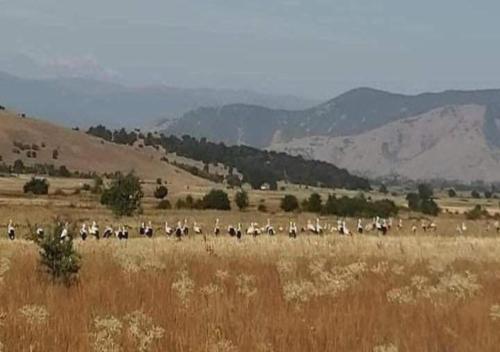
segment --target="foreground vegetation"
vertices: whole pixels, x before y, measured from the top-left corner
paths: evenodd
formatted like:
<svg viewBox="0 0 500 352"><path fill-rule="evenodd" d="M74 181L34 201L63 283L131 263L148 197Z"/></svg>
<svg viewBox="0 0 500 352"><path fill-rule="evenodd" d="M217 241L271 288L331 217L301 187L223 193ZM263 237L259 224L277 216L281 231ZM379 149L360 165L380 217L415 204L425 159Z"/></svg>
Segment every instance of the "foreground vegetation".
<svg viewBox="0 0 500 352"><path fill-rule="evenodd" d="M500 341L500 304L499 264L500 243L495 239L408 237L380 238L369 236L346 238L335 236L319 237L300 237L293 241L283 236L271 238L266 236L258 239L247 238L238 243L228 238L192 238L179 242L165 239L131 240L127 243L94 241L77 244L83 263L78 284L70 287L54 284L37 273L38 255L36 245L22 241L11 243L0 241L1 265L1 319L0 340L5 351L47 350L96 351L404 351L496 351Z"/></svg>

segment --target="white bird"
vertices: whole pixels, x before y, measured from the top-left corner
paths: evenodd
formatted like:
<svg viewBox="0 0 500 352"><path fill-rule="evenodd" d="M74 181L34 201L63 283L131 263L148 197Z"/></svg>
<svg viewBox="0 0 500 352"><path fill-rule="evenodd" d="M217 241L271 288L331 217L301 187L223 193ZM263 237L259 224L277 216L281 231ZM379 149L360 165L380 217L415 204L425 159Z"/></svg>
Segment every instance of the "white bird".
<svg viewBox="0 0 500 352"><path fill-rule="evenodd" d="M14 240L15 238L15 228L12 220L9 220L9 223L7 229L7 233L10 240Z"/></svg>
<svg viewBox="0 0 500 352"><path fill-rule="evenodd" d="M184 221L182 229L183 235L186 236L189 234L189 228L187 224L187 219L184 219Z"/></svg>
<svg viewBox="0 0 500 352"><path fill-rule="evenodd" d="M40 239L44 237L44 229L42 227L38 227L36 230L36 234L39 239L40 237Z"/></svg>
<svg viewBox="0 0 500 352"><path fill-rule="evenodd" d="M106 239L111 237L113 233L114 232L112 227L108 226L105 229L103 234L103 238L105 238Z"/></svg>
<svg viewBox="0 0 500 352"><path fill-rule="evenodd" d="M193 230L195 234L202 234L202 232L203 232L201 227L195 222L193 224Z"/></svg>
<svg viewBox="0 0 500 352"><path fill-rule="evenodd" d="M147 227L146 225L145 231L145 235L150 238L154 237L153 236L153 232L154 232L151 221L150 220Z"/></svg>
<svg viewBox="0 0 500 352"><path fill-rule="evenodd" d="M364 226L363 228L362 220L360 219L358 219L358 223L357 228L358 233L362 234L363 232Z"/></svg>
<svg viewBox="0 0 500 352"><path fill-rule="evenodd" d="M170 236L172 235L174 231L173 228L168 225L168 222L165 222L165 231L166 235Z"/></svg>
<svg viewBox="0 0 500 352"><path fill-rule="evenodd" d="M220 233L219 219L217 218L215 223L214 230L214 235L218 236Z"/></svg>
<svg viewBox="0 0 500 352"><path fill-rule="evenodd" d="M289 226L289 230L288 230L290 239L291 238L296 238L297 236L297 228L296 224L290 221Z"/></svg>
<svg viewBox="0 0 500 352"><path fill-rule="evenodd" d="M60 238L61 240L65 240L69 238L68 225L68 223L66 223L63 228L62 233L61 231Z"/></svg>
<svg viewBox="0 0 500 352"><path fill-rule="evenodd" d="M237 231L235 227L231 225L229 225L227 229L228 234L232 237L236 236L237 235Z"/></svg>
<svg viewBox="0 0 500 352"><path fill-rule="evenodd" d="M314 226L310 220L307 221L307 225L306 227L307 231L308 231L315 234L317 233L316 227Z"/></svg>
<svg viewBox="0 0 500 352"><path fill-rule="evenodd" d="M265 232L270 235L275 235L275 231L273 226L271 226L270 219L267 219L267 224L265 228Z"/></svg>
<svg viewBox="0 0 500 352"><path fill-rule="evenodd" d="M91 236L93 236L97 239L99 239L100 234L99 233L99 228L96 222L94 220L91 226L89 232Z"/></svg>
<svg viewBox="0 0 500 352"><path fill-rule="evenodd" d="M467 227L465 223L466 222L462 222L461 228L463 232L466 232L467 231Z"/></svg>
<svg viewBox="0 0 500 352"><path fill-rule="evenodd" d="M85 241L88 235L87 225L84 223L83 223L81 228L80 231L80 235L83 241Z"/></svg>

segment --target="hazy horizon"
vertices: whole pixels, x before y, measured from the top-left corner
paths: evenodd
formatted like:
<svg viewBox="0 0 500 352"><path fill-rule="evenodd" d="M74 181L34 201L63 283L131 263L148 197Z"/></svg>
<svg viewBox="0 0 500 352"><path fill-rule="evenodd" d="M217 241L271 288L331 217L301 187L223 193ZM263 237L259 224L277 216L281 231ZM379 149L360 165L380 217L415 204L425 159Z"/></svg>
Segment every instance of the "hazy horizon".
<svg viewBox="0 0 500 352"><path fill-rule="evenodd" d="M0 50L0 70L24 76L72 76L101 79L136 85L163 84L176 87L249 90L272 94L293 95L320 100L329 99L352 88L367 86L399 93L415 93L453 89L500 88L500 48L494 44L498 31L495 14L500 10L500 3L489 1L470 3L464 0L455 1L404 3L394 0L372 3L359 1L277 0L271 3L258 0L252 2L213 0L183 2L179 0L140 2L129 0L100 2L91 0L81 3L70 2L25 0L0 0L0 38L3 44Z"/></svg>

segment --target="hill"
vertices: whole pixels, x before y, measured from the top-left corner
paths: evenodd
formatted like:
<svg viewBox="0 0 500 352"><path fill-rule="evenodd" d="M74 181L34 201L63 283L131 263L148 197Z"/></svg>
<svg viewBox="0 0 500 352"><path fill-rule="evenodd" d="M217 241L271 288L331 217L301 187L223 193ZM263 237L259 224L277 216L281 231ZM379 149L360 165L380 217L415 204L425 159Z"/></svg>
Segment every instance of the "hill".
<svg viewBox="0 0 500 352"><path fill-rule="evenodd" d="M130 87L105 81L77 78L30 79L17 77L0 71L0 101L13 110L22 111L30 115L37 116L68 127L80 126L85 128L100 123L116 128L120 127L137 128L160 126L168 126L171 120L177 118L187 111L203 106L216 106L235 103L257 104L274 108L298 109L314 105L314 102L291 96L270 95L240 90L190 89L162 86Z"/></svg>
<svg viewBox="0 0 500 352"><path fill-rule="evenodd" d="M68 129L40 120L22 117L9 111L0 111L0 154L2 161L9 165L13 164L15 160L21 160L28 165L39 163L53 164L57 167L64 165L71 171L107 173L118 171L126 172L134 170L139 176L148 179L153 179L160 177L168 181L170 187L180 190L185 189L185 185L196 186L205 186L211 184L207 181L193 176L186 172L166 163L160 160L164 154L152 148L144 147L113 144L81 132ZM19 147L22 144L37 150L36 158L27 158L27 151ZM53 158L54 150L57 150L57 159Z"/></svg>
<svg viewBox="0 0 500 352"><path fill-rule="evenodd" d="M231 105L219 108L204 108L189 112L165 131L179 136L185 133L231 144L241 144L289 152L334 163L351 170L355 170L369 176L378 176L398 174L413 178L426 178L442 177L448 179L469 180L481 178L498 181L500 137L500 90L456 91L410 95L395 94L368 88L358 88L313 108L299 111L277 110L247 105ZM408 121L419 120L413 130ZM454 126L463 132L461 138ZM465 140L474 140L474 143L461 143ZM443 119L446 120L446 128L442 129ZM415 134L417 127L421 132Z"/></svg>

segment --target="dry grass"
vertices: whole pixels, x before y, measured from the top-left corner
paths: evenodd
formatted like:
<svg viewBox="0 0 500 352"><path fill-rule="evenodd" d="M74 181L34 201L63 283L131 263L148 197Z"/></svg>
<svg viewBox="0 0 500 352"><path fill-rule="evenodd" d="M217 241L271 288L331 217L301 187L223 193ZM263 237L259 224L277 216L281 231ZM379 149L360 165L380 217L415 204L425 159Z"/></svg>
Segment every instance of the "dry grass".
<svg viewBox="0 0 500 352"><path fill-rule="evenodd" d="M0 252L4 260L2 264L0 339L6 351L270 351L497 351L500 340L498 315L500 300L500 244L496 239L415 237L376 238L304 237L295 240L279 237L246 238L239 243L227 238L209 238L207 243L200 236L179 242L162 238L151 240L135 239L122 244L115 241L77 243L84 261L79 284L70 288L50 284L37 271L37 254L35 246L26 242L0 242Z"/></svg>

